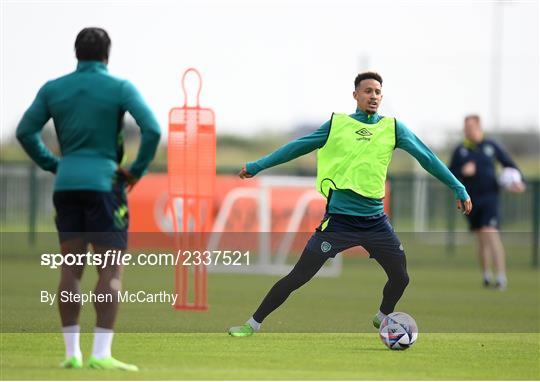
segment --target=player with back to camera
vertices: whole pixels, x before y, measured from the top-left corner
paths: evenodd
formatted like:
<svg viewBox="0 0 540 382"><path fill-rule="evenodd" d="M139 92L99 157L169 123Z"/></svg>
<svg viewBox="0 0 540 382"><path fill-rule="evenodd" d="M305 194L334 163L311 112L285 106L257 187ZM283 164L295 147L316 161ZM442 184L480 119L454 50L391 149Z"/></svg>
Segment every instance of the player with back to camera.
<svg viewBox="0 0 540 382"><path fill-rule="evenodd" d="M259 330L264 319L284 302L292 292L310 280L328 259L349 248L362 245L385 271L388 277L379 311L373 318L373 324L377 329L386 315L391 314L409 282L404 249L384 212L383 203L387 170L395 147L402 149L410 154L430 173L454 191L458 209L469 215L472 203L464 187L426 145L401 122L391 117L380 116L377 112L382 100L382 77L374 72L364 72L355 77L353 97L356 101L356 112L350 115L336 113L314 133L286 144L274 152L254 162L247 163L238 174L242 178L250 178L265 169L284 163L318 149L317 170L317 188L327 199L327 211L320 225L309 240L298 261L290 273L277 282L270 290L258 308L245 324L229 328L229 334L238 337L248 336Z"/></svg>
<svg viewBox="0 0 540 382"><path fill-rule="evenodd" d="M17 129L17 137L28 155L43 169L56 174L53 199L56 212L56 222L62 253L87 253L88 244L92 244L95 253L105 254L107 250L124 250L127 246L128 210L125 188L131 189L143 175L154 156L160 139L160 130L157 120L135 87L130 82L109 75L107 67L111 41L106 31L100 28L85 28L76 36L75 49L78 64L74 72L46 83L39 91L35 99L24 115ZM92 353L87 366L97 369L137 371L137 366L121 362L112 357L111 352L114 325L118 309L117 293L121 288L122 266L110 264L104 268L98 267L98 280L94 293L99 294L111 294L113 302L94 302L97 317ZM59 309L67 357L60 367L69 368L82 368L83 362L79 341L80 335L79 318L81 307L80 303L72 301L61 302L59 298ZM124 155L122 129L122 120L125 112L129 112L140 127L141 142L137 157L129 169L120 166ZM61 270L61 275L58 292L80 293L80 282L85 266L63 264ZM49 118L53 119L62 157L55 156L43 143L39 134Z"/></svg>
<svg viewBox="0 0 540 382"><path fill-rule="evenodd" d="M496 160L506 168L512 168L519 171L515 163L501 146L492 140L484 138L480 117L476 115L468 115L464 121L464 132L465 138L464 142L458 145L454 151L450 163L450 169L464 184L475 201L475 209L467 218L470 230L476 234L478 245L478 256L483 272L483 285L487 287L494 285L497 290L506 290L507 282L505 258L505 251L499 233L499 224L498 201L499 186L497 180L495 165ZM520 193L525 190L525 184L520 180L511 184L508 191ZM491 269L492 263L496 272L496 278L494 283Z"/></svg>

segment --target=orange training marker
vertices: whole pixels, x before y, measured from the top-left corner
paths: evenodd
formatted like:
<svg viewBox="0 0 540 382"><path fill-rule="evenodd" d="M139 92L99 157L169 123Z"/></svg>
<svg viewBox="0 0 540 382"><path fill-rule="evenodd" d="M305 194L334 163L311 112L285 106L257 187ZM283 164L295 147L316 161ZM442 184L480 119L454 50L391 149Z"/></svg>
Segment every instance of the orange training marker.
<svg viewBox="0 0 540 382"><path fill-rule="evenodd" d="M171 109L169 116L168 155L168 170L169 204L173 218L173 226L175 234L178 239L178 249L190 251L197 250L204 251L204 237L203 233L211 231L213 224L213 202L216 174L216 141L214 112L210 109L200 107L199 98L202 86L202 79L199 72L193 68L189 68L184 73L182 79L182 87L185 101L183 106ZM177 264L175 272L175 285L178 296L175 308L182 310L207 310L207 270L205 264L191 265L195 260L193 255L190 260L185 256L186 264ZM199 84L196 101L196 106L187 106L187 94L185 83L186 75L191 72L198 76ZM193 276L193 302L188 301L190 272Z"/></svg>

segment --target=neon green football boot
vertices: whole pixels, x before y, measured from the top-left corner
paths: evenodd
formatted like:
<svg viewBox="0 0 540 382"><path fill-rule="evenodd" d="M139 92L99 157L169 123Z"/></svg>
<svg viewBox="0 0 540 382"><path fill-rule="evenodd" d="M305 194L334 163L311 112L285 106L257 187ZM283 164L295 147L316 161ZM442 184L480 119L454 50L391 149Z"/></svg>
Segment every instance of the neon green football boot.
<svg viewBox="0 0 540 382"><path fill-rule="evenodd" d="M80 369L84 366L83 365L82 357L73 356L69 358L68 358L61 363L60 366L61 368L70 369Z"/></svg>
<svg viewBox="0 0 540 382"><path fill-rule="evenodd" d="M132 371L134 372L139 371L138 367L135 365L125 363L117 360L111 356L103 359L98 359L92 356L88 362L88 366L93 369L106 370L113 370Z"/></svg>
<svg viewBox="0 0 540 382"><path fill-rule="evenodd" d="M377 316L379 315L375 315L372 322L374 327L377 329L379 329L381 324L381 319Z"/></svg>
<svg viewBox="0 0 540 382"><path fill-rule="evenodd" d="M231 327L228 332L230 336L237 337L246 337L251 336L254 332L253 328L248 324L247 323L241 326L239 326Z"/></svg>

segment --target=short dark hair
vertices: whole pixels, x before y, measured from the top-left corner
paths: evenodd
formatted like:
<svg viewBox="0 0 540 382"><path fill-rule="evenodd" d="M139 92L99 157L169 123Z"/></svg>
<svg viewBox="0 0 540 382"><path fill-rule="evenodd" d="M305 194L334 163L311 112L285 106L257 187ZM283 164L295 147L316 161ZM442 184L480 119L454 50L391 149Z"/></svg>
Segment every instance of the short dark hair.
<svg viewBox="0 0 540 382"><path fill-rule="evenodd" d="M361 81L368 79L372 79L378 81L381 85L382 87L383 82L382 77L378 73L370 71L366 72L364 72L357 75L354 81L355 90L357 88Z"/></svg>
<svg viewBox="0 0 540 382"><path fill-rule="evenodd" d="M88 27L80 31L76 38L75 45L76 56L78 60L82 60L103 61L108 60L110 51L111 43L110 37L104 29L95 27Z"/></svg>
<svg viewBox="0 0 540 382"><path fill-rule="evenodd" d="M465 122L470 119L474 120L478 123L480 123L481 119L479 115L475 114L469 114L471 115L467 115L464 119L464 123Z"/></svg>

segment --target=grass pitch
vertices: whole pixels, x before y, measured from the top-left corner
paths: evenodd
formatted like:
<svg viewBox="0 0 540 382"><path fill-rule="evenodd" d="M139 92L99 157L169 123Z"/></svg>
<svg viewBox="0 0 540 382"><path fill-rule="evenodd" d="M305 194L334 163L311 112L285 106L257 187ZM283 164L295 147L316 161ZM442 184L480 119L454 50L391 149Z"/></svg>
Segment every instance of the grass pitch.
<svg viewBox="0 0 540 382"><path fill-rule="evenodd" d="M406 351L391 351L384 348L375 334L322 333L314 334L296 333L266 334L260 333L249 338L229 338L225 333L175 334L119 334L115 340L114 351L118 357L140 365L140 373L108 372L89 370L60 370L55 367L63 355L61 336L57 334L3 334L2 379L51 379L60 380L83 379L88 380L135 379L150 380L173 379L204 380L319 380L323 379L340 380L379 379L385 380L424 379L480 379L499 380L540 379L539 334L445 334L435 333L421 334L414 347ZM83 351L87 355L91 348L91 334L82 336Z"/></svg>
<svg viewBox="0 0 540 382"><path fill-rule="evenodd" d="M510 289L503 293L482 288L472 246L461 246L454 257L444 256L444 247L405 240L411 283L396 310L411 313L420 327L419 341L410 349L402 352L386 350L370 321L378 307L385 275L375 262L364 258L345 258L343 273L339 278L316 278L291 296L288 301L265 321L262 332L248 338L231 338L226 333L227 327L245 322L277 277L271 276L209 274L209 313L177 312L165 304L122 304L112 353L121 360L137 364L142 370L138 373L106 372L90 370L61 370L57 366L63 357L63 342L59 329L57 307L39 304L39 289L55 290L59 270L46 270L39 266L36 256L2 256L1 342L0 379L101 380L105 379L272 380L433 379L437 380L462 379L515 380L540 379L540 281L538 270L530 269L528 242L508 244ZM170 290L173 283L172 269L129 267L126 271L124 289ZM83 307L81 321L83 354L88 358L91 348L94 314L92 305ZM96 280L95 271L87 269L82 289L90 290Z"/></svg>

